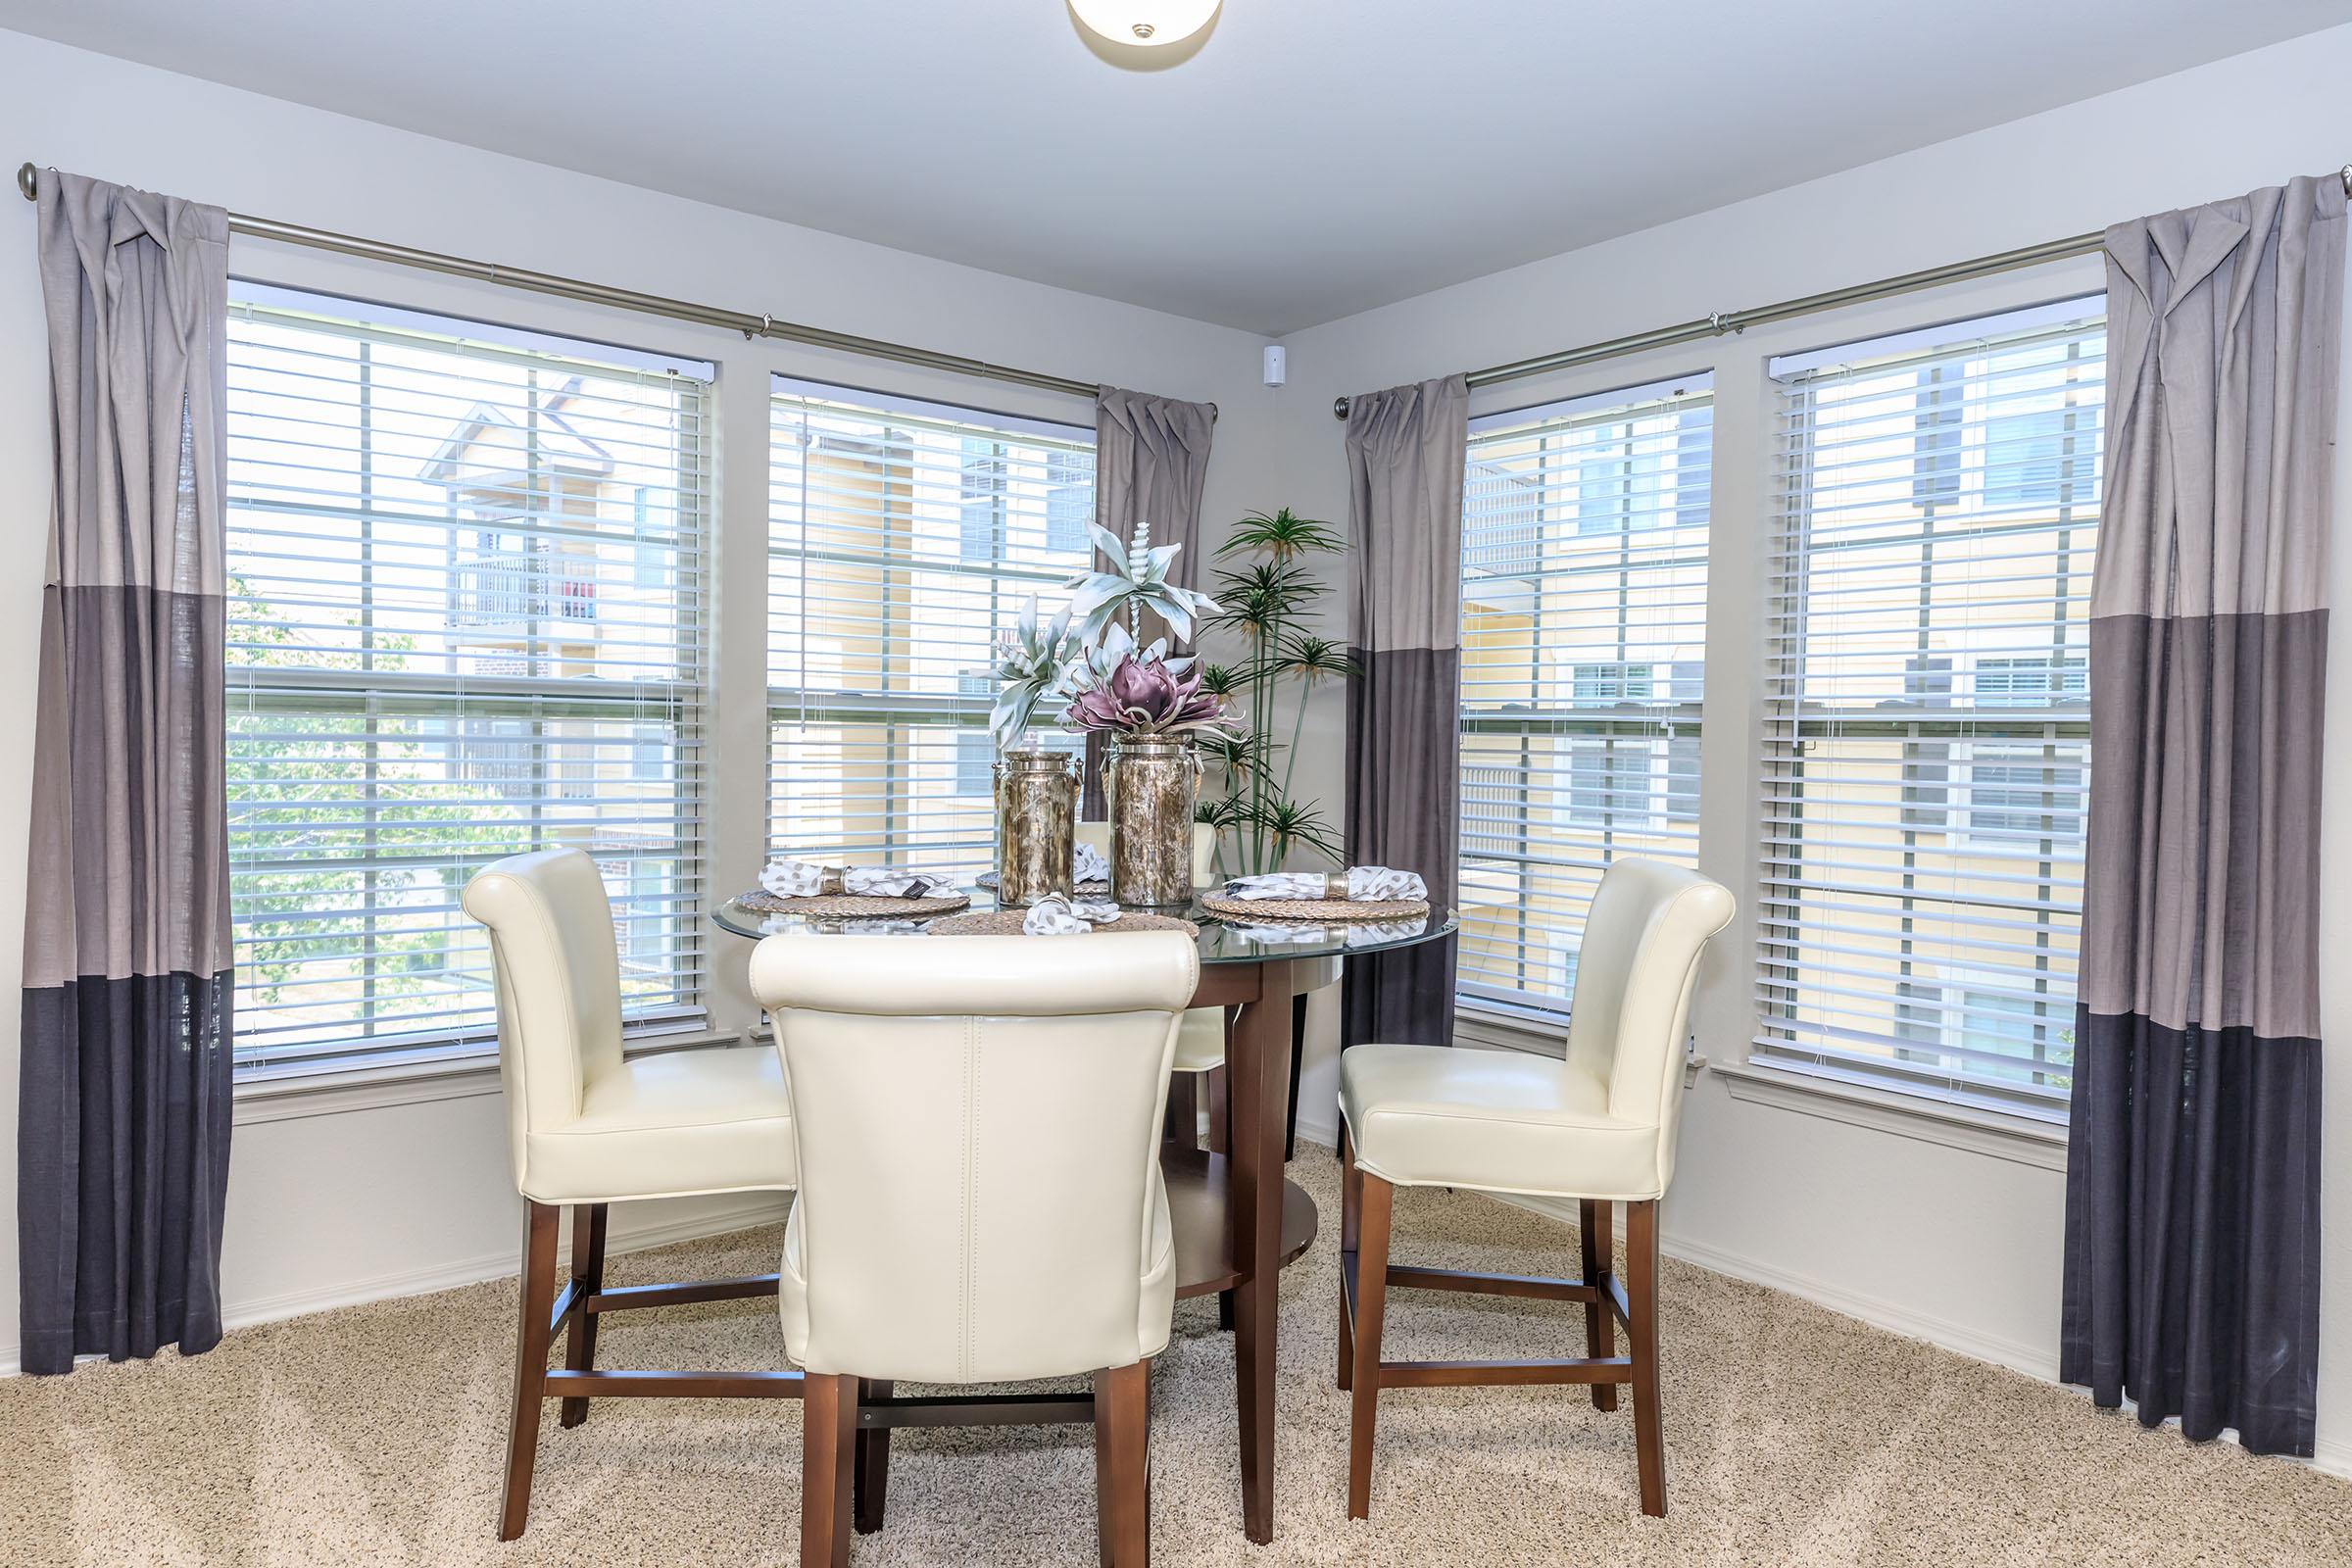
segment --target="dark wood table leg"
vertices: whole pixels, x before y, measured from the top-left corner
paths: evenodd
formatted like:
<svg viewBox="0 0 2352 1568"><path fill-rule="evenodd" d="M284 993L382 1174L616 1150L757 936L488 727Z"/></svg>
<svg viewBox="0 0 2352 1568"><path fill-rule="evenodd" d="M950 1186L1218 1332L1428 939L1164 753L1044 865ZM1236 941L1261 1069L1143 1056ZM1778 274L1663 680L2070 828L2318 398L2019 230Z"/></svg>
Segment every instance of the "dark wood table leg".
<svg viewBox="0 0 2352 1568"><path fill-rule="evenodd" d="M1199 1082L1200 1074L1179 1071L1171 1075L1163 1130L1163 1140L1185 1149L1199 1148Z"/></svg>
<svg viewBox="0 0 2352 1568"><path fill-rule="evenodd" d="M1272 960L1261 966L1260 999L1244 1004L1234 1030L1234 1050L1229 1062L1232 1125L1231 1184L1237 1257L1245 1261L1246 1277L1235 1289L1235 1348L1245 1531L1250 1540L1263 1545L1273 1538L1276 1346L1283 1193L1284 1112L1290 1096L1292 1016L1286 964Z"/></svg>

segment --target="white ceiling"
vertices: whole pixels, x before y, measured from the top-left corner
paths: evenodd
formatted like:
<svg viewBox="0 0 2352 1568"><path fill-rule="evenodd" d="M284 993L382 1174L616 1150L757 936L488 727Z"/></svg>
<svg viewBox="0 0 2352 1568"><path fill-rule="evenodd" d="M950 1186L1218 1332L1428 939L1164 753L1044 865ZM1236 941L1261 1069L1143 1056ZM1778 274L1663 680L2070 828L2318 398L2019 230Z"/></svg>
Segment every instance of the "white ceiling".
<svg viewBox="0 0 2352 1568"><path fill-rule="evenodd" d="M490 149L1207 320L1275 335L2352 19L2352 0L1968 0L1935 7L1872 0L1228 0L1211 36L1183 64L1152 73L1121 69L1087 47L1061 0L0 0L0 25Z"/></svg>

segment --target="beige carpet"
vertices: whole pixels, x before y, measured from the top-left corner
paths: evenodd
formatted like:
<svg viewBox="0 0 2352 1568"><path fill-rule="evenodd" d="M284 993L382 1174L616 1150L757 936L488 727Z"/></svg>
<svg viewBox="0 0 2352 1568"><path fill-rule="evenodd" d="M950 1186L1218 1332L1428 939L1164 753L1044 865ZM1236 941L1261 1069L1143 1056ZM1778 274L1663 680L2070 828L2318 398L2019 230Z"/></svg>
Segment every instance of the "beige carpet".
<svg viewBox="0 0 2352 1568"><path fill-rule="evenodd" d="M1670 1518L1645 1521L1637 1510L1630 1409L1603 1416L1580 1391L1404 1391L1385 1396L1371 1520L1344 1516L1347 1399L1333 1388L1335 1229L1284 1277L1276 1544L1252 1550L1240 1534L1230 1348L1208 1303L1180 1303L1176 1339L1155 1371L1153 1532L1158 1564L2335 1564L2352 1561L2352 1484L2224 1446L2192 1446L2065 1392L1869 1328L1785 1296L1669 1261L1663 1295ZM513 1285L498 1283L240 1331L210 1355L0 1382L0 1560L10 1564L151 1565L782 1564L793 1560L798 1515L798 1403L605 1402L574 1432L545 1427L529 1533L512 1547L493 1541ZM1054 1428L899 1435L887 1531L856 1542L858 1564L1094 1564L1091 1429ZM1398 1256L1517 1272L1574 1273L1573 1231L1472 1196L1413 1192L1397 1199ZM1578 1354L1582 1309L1404 1292L1392 1298L1392 1355ZM782 1354L773 1309L736 1304L612 1319L604 1339L610 1364L766 1366ZM772 1267L772 1230L617 1259L618 1280L712 1275ZM1292 1169L1334 1216L1336 1164L1316 1150Z"/></svg>

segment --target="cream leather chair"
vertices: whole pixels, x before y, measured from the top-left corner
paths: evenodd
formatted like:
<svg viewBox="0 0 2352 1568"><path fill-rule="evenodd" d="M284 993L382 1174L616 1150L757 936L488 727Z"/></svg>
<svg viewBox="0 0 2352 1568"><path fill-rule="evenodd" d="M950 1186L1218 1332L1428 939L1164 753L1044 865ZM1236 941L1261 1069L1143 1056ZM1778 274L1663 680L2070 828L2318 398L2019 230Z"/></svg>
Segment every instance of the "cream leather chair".
<svg viewBox="0 0 2352 1568"><path fill-rule="evenodd" d="M1632 858L1607 867L1587 912L1564 1062L1521 1054L1405 1045L1358 1045L1342 1055L1340 1100L1344 1126L1339 1386L1353 1393L1348 1512L1367 1518L1377 1398L1382 1388L1475 1384L1587 1384L1598 1409L1615 1409L1617 1383L1632 1383L1642 1511L1665 1513L1656 1338L1657 1206L1673 1176L1690 1000L1704 947L1734 916L1733 895L1691 871ZM1393 1190L1401 1184L1580 1200L1583 1279L1572 1282L1467 1274L1389 1264ZM1387 1288L1430 1288L1584 1302L1588 1357L1554 1362L1394 1362L1379 1358ZM1627 1279L1614 1278L1610 1233L1613 1202L1627 1204ZM1614 1355L1614 1322L1626 1325L1630 1354Z"/></svg>
<svg viewBox="0 0 2352 1568"><path fill-rule="evenodd" d="M586 1419L590 1396L791 1396L800 1391L792 1373L601 1372L594 1367L597 1324L605 1311L773 1294L777 1277L606 1289L602 1278L609 1203L702 1194L788 1190L795 1186L790 1109L775 1054L761 1047L623 1055L617 956L611 907L595 861L567 848L505 858L476 873L463 893L463 909L490 932L513 1173L526 1209L514 1387L499 1538L515 1540L525 1526L543 1400L559 1396L566 1429ZM558 1297L556 1250L559 1219L567 1205L573 1217L570 1276ZM556 1333L566 1334L564 1371L545 1369Z"/></svg>
<svg viewBox="0 0 2352 1568"><path fill-rule="evenodd" d="M795 1106L794 1133L801 1183L784 1241L780 1309L787 1351L805 1370L803 1564L846 1564L852 1474L861 1394L900 1379L964 1385L1094 1374L1102 1561L1137 1568L1147 1562L1148 1363L1168 1342L1175 1285L1173 1240L1159 1161L1159 1132L1179 1018L1198 982L1198 949L1189 934L1144 933L1066 938L772 936L754 952L752 987L771 1017Z"/></svg>

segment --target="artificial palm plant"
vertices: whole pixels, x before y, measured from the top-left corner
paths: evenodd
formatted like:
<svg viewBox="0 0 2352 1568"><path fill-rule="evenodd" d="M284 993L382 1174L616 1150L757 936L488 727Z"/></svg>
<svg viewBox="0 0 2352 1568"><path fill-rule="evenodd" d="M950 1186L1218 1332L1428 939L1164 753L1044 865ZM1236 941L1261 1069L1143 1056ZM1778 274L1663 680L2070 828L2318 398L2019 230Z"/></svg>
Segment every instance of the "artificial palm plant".
<svg viewBox="0 0 2352 1568"><path fill-rule="evenodd" d="M1199 743L1205 760L1221 773L1223 795L1201 803L1200 817L1219 827L1219 869L1242 875L1280 869L1294 849L1305 848L1338 862L1345 858L1320 805L1297 803L1290 795L1310 693L1323 682L1346 676L1352 666L1343 647L1310 629L1329 587L1308 569L1307 558L1343 552L1345 542L1328 523L1297 516L1287 509L1246 516L1215 554L1235 563L1216 573L1216 612L1201 619L1202 633L1232 632L1242 640L1241 657L1230 662L1208 664L1200 675L1203 691L1238 701L1246 717L1246 730L1203 735ZM1287 739L1280 739L1278 707L1287 689L1292 708Z"/></svg>

